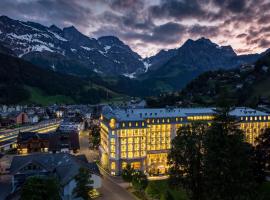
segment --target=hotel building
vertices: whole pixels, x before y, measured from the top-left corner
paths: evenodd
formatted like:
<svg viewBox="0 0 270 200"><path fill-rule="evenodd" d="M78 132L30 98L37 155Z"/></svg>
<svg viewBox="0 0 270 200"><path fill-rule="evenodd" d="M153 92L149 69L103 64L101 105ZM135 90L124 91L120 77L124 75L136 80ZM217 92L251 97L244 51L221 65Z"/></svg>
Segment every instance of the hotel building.
<svg viewBox="0 0 270 200"><path fill-rule="evenodd" d="M178 128L186 124L189 124L195 121L202 121L210 124L213 119L215 112L214 108L173 108L151 109L146 108L142 109L125 109L106 107L103 111L101 116L100 123L101 129L100 133L101 137L100 151L101 165L105 168L113 175L120 175L122 170L129 164L136 169L141 170L151 175L165 174L168 170L167 161L167 156L171 146L171 141L176 135ZM260 111L243 107L238 107L231 111L230 115L234 116L238 119L240 128L244 131L246 139L249 143L254 144L255 139L262 131L270 126L270 115Z"/></svg>

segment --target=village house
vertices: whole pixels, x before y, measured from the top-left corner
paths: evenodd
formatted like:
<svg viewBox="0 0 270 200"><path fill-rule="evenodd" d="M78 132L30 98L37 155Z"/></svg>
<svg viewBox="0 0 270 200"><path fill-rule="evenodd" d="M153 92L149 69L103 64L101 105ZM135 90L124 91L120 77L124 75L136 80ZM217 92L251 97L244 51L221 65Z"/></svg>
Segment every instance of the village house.
<svg viewBox="0 0 270 200"><path fill-rule="evenodd" d="M35 176L48 176L57 177L59 181L61 188L61 196L63 200L69 200L74 199L72 192L76 186L75 176L78 174L80 168L85 168L89 170L91 174L91 180L94 180L92 185L95 190L98 190L101 186L101 176L98 168L96 163L88 163L85 156L76 156L64 153L56 154L50 154L42 153L40 154L33 154L25 156L15 156L11 163L10 169L10 173L12 176L12 193L18 192L23 184L27 178Z"/></svg>

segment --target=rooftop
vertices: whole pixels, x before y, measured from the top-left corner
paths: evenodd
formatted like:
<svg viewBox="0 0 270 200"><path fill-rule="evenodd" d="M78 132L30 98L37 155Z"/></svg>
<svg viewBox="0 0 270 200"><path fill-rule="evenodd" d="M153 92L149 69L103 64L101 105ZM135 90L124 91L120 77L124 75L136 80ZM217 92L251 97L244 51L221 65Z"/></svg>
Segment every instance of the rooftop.
<svg viewBox="0 0 270 200"><path fill-rule="evenodd" d="M121 108L116 108L106 107L102 112L105 117L109 119L114 118L119 121L139 121L143 120L147 118L164 118L169 117L167 118L178 117L185 117L195 115L212 115L216 112L214 107L204 108L149 108L136 108L132 109L128 108L129 109ZM251 108L243 107L235 107L230 113L230 114L237 117L244 116L267 116L270 114L263 112Z"/></svg>

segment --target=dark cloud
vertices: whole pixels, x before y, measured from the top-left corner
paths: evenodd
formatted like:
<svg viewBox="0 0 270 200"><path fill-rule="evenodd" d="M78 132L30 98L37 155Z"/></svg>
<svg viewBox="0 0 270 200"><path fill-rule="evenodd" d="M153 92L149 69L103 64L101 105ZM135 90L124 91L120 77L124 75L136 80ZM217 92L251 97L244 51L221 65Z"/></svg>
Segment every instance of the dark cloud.
<svg viewBox="0 0 270 200"><path fill-rule="evenodd" d="M265 48L269 48L270 46L270 40L266 39L262 39L261 41L260 39L259 45L260 47Z"/></svg>
<svg viewBox="0 0 270 200"><path fill-rule="evenodd" d="M236 13L243 12L245 9L248 1L246 0L214 0L213 2L222 9L225 10L223 9Z"/></svg>
<svg viewBox="0 0 270 200"><path fill-rule="evenodd" d="M42 22L48 25L53 23L60 26L64 26L68 24L72 24L85 25L87 24L87 19L91 13L91 8L83 6L82 1L79 5L78 1L60 0L30 0L26 1L16 0L1 0L0 7L0 13L8 15L15 16L16 18L20 18L28 20L33 20Z"/></svg>
<svg viewBox="0 0 270 200"><path fill-rule="evenodd" d="M270 14L266 14L268 15L264 15L259 18L258 21L259 24L269 24L270 22Z"/></svg>
<svg viewBox="0 0 270 200"><path fill-rule="evenodd" d="M179 19L188 18L198 17L204 14L204 12L201 6L198 2L200 1L194 0L183 1L177 0L161 0L161 4L152 6L149 9L150 13L155 17L161 18L172 17Z"/></svg>
<svg viewBox="0 0 270 200"><path fill-rule="evenodd" d="M244 38L248 35L245 33L244 33L237 35L236 38Z"/></svg>
<svg viewBox="0 0 270 200"><path fill-rule="evenodd" d="M125 40L138 40L138 39L144 42L147 42L166 45L167 44L172 44L177 43L181 39L181 35L186 31L186 27L180 24L170 22L165 24L158 26L153 27L152 30L148 30L147 32L138 33L138 32L127 31L123 30L119 33L119 29L118 31L117 28L113 27L107 28L102 28L94 34L101 35L111 32L112 33L118 32L119 34L118 35Z"/></svg>
<svg viewBox="0 0 270 200"><path fill-rule="evenodd" d="M203 36L208 37L212 38L210 37L216 37L219 33L219 27L215 26L202 26L198 24L195 25L189 28L189 31L190 35L194 36L198 36L202 37Z"/></svg>

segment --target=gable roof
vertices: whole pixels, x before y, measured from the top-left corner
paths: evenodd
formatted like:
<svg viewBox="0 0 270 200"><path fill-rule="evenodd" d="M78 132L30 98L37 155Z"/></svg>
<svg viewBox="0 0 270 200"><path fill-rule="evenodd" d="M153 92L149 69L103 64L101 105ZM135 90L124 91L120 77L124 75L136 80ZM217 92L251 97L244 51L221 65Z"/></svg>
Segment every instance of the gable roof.
<svg viewBox="0 0 270 200"><path fill-rule="evenodd" d="M22 169L22 168L30 163L34 163L38 164L42 166L46 169L51 172L56 172L61 184L64 185L66 184L76 176L80 168L83 167L89 169L91 173L95 174L100 175L98 168L95 163L87 163L79 159L75 156L70 154L65 153L51 154L37 153L39 154L32 154L24 156L15 156L12 161L10 169L10 174L15 174Z"/></svg>

